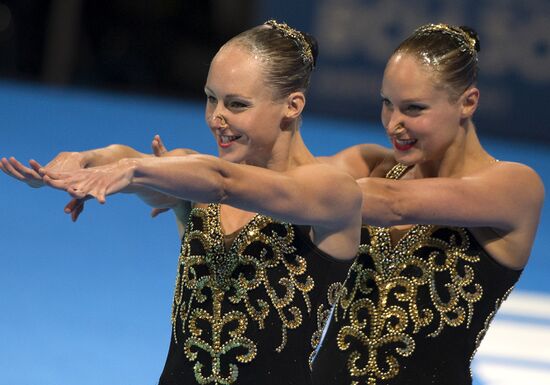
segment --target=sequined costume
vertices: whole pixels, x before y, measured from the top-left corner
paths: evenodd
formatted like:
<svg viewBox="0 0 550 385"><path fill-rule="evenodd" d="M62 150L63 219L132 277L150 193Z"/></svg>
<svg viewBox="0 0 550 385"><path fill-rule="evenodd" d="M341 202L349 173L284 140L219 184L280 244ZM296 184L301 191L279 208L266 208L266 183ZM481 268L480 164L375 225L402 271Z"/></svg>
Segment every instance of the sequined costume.
<svg viewBox="0 0 550 385"><path fill-rule="evenodd" d="M280 223L259 214L240 230L227 248L220 222L220 205L212 204L205 207L193 209L182 244L178 267L172 315L173 332L167 360L159 385L190 384L266 384L304 385L310 383L309 370L309 356L318 342L323 323L329 312L330 302L334 303L351 263L337 260L319 250L309 238L309 227Z"/></svg>
<svg viewBox="0 0 550 385"><path fill-rule="evenodd" d="M359 255L349 273L313 363L312 377L314 385L464 385L472 383L470 363L495 313L518 279L521 272L504 267L490 257L466 228L423 225L415 225L392 247L389 228L367 226L363 228ZM399 164L386 177L399 178L407 169Z"/></svg>

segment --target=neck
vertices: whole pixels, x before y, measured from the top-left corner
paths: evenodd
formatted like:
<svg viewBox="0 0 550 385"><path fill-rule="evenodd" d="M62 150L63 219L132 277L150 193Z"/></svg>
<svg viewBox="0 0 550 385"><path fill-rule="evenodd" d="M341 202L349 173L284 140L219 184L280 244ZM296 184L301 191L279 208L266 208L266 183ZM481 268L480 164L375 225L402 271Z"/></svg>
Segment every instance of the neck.
<svg viewBox="0 0 550 385"><path fill-rule="evenodd" d="M455 139L439 159L431 160L418 164L414 168L414 172L415 178L440 177L460 177L466 175L495 160L485 150L480 143L473 122L469 119L460 129Z"/></svg>
<svg viewBox="0 0 550 385"><path fill-rule="evenodd" d="M274 147L272 156L267 165L267 168L279 171L283 171L291 169L301 165L311 163L315 161L314 157L308 149L305 144L299 130L294 130L292 131L284 132L281 138Z"/></svg>
<svg viewBox="0 0 550 385"><path fill-rule="evenodd" d="M282 131L275 143L270 149L266 149L263 153L267 156L263 159L252 162L244 162L252 165L265 168L276 171L285 171L301 165L315 162L315 158L308 149L305 144L298 129Z"/></svg>

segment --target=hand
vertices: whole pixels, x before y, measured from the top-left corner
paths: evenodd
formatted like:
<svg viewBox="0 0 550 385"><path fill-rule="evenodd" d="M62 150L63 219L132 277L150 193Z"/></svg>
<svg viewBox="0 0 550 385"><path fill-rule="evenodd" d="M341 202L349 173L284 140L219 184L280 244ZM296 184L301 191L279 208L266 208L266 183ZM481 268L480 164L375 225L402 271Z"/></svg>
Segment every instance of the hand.
<svg viewBox="0 0 550 385"><path fill-rule="evenodd" d="M49 186L67 191L72 197L79 201L73 202L72 200L65 208L66 212L71 212L78 209L79 204L90 198L96 198L102 205L106 200L106 196L120 192L124 192L131 182L133 175L133 164L131 159L124 159L117 162L101 166L82 169L70 172L56 172L42 168L38 171L42 177L44 182Z"/></svg>
<svg viewBox="0 0 550 385"><path fill-rule="evenodd" d="M66 171L77 170L83 168L83 158L78 152L62 152L44 167L32 158L29 162L30 168L25 166L13 157L0 159L0 168L4 173L21 181L33 188L40 188L45 186L43 178L38 171L42 168L46 170ZM84 203L86 199L72 199L65 207L65 212L71 215L73 222L77 220L84 208Z"/></svg>
<svg viewBox="0 0 550 385"><path fill-rule="evenodd" d="M87 198L79 199L73 198L65 207L64 209L65 213L70 214L71 216L71 221L76 222L78 218L84 209L84 202L91 198Z"/></svg>
<svg viewBox="0 0 550 385"><path fill-rule="evenodd" d="M160 157L168 153L168 151L160 137L160 135L155 135L153 140L152 142L152 146L153 154L158 157ZM151 211L151 217L154 218L160 214L166 212L170 210L169 208L153 208Z"/></svg>
<svg viewBox="0 0 550 385"><path fill-rule="evenodd" d="M83 156L77 152L61 152L51 161L44 167L36 161L31 159L29 162L30 167L25 166L13 157L8 158L2 158L0 162L0 169L8 175L25 183L33 188L39 188L45 186L41 176L38 171L41 168L51 171L71 171L80 169L84 167L84 163Z"/></svg>
<svg viewBox="0 0 550 385"><path fill-rule="evenodd" d="M152 142L152 146L153 154L158 157L165 155L168 151L160 137L160 135L155 135Z"/></svg>
<svg viewBox="0 0 550 385"><path fill-rule="evenodd" d="M8 159L4 157L0 161L0 168L5 174L25 183L29 186L33 188L39 188L45 186L41 176L38 171L42 166L37 162L31 159L29 162L30 168L25 166L13 157L11 157Z"/></svg>

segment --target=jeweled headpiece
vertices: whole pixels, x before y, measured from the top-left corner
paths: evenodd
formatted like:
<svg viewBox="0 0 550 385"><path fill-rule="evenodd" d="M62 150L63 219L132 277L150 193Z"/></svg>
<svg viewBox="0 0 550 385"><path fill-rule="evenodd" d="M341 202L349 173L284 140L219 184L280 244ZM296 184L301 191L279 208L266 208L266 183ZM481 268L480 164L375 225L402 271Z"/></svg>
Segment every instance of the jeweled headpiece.
<svg viewBox="0 0 550 385"><path fill-rule="evenodd" d="M312 69L314 66L314 59L312 51L311 46L305 38L303 34L299 31L291 27L285 23L280 23L273 19L271 19L263 23L269 26L278 31L285 37L292 39L299 49L302 60L305 64L311 65Z"/></svg>
<svg viewBox="0 0 550 385"><path fill-rule="evenodd" d="M476 40L472 37L466 32L460 28L451 26L447 24L439 23L441 24L427 24L420 27L414 31L414 35L427 35L434 32L438 32L449 35L459 44L459 48L461 51L470 53L474 57L476 57L477 50L476 49Z"/></svg>

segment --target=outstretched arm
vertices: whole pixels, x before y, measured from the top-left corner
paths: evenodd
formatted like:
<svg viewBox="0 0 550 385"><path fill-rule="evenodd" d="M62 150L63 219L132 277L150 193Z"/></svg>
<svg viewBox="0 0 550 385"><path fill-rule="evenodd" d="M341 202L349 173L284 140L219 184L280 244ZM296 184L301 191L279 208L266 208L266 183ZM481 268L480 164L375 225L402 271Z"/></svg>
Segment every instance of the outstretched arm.
<svg viewBox="0 0 550 385"><path fill-rule="evenodd" d="M32 159L29 162L29 168L13 157L0 159L0 168L4 173L34 188L39 188L45 186L42 176L38 173L39 169L56 172L66 172L109 164L124 158L145 158L155 156L180 156L196 152L188 149L179 149L168 151L161 140L160 136L156 135L151 143L153 154L142 153L129 146L118 144L114 144L101 148L78 152L61 152L45 166ZM142 200L155 208L152 214L155 216L159 213L177 206L179 202L173 198L153 191L143 191L138 195ZM65 207L65 212L71 215L72 220L76 221L83 210L85 199L72 199Z"/></svg>
<svg viewBox="0 0 550 385"><path fill-rule="evenodd" d="M231 163L213 156L201 155L191 155L183 157L177 157L137 159L124 159L115 164L68 173L45 172L47 183L57 188L66 189L73 197L81 199L87 196L93 196L103 203L108 195L120 192L134 192L144 188L154 190L184 200L199 202L221 202L248 211L261 213L289 223L312 225L320 233L335 233L344 229L358 232L360 225L361 193L354 179L330 166L317 163L310 165L298 167L285 172L279 172L252 166ZM336 252L351 256L356 253L350 249Z"/></svg>
<svg viewBox="0 0 550 385"><path fill-rule="evenodd" d="M44 185L42 178L38 171L41 168L51 171L72 171L83 168L99 166L119 160L123 158L144 157L148 155L139 152L128 146L115 144L106 147L80 152L61 152L45 166L32 159L28 162L30 167L25 166L14 157L6 158L2 158L0 162L0 169L9 176L27 184L31 187L36 188L43 187Z"/></svg>
<svg viewBox="0 0 550 385"><path fill-rule="evenodd" d="M404 224L427 224L491 229L495 240L501 240L505 245L500 249L514 261L510 265L522 265L527 260L537 229L544 196L544 187L540 178L531 168L517 163L505 162L498 162L484 170L468 177L456 178L436 178L393 180L381 178L365 178L358 181L363 193L363 223L381 226L390 226Z"/></svg>

